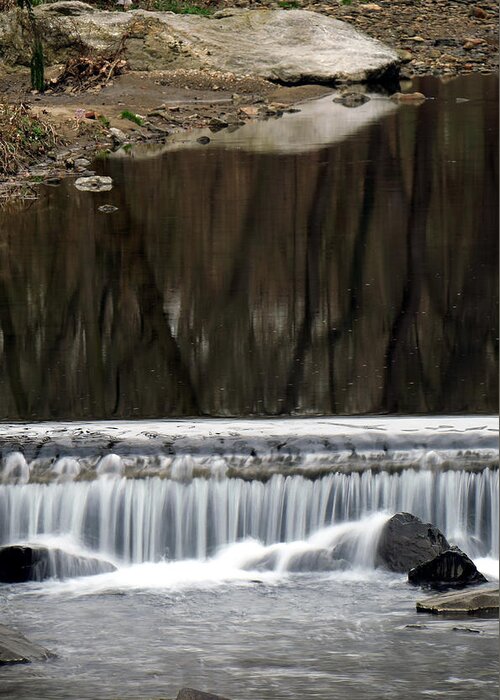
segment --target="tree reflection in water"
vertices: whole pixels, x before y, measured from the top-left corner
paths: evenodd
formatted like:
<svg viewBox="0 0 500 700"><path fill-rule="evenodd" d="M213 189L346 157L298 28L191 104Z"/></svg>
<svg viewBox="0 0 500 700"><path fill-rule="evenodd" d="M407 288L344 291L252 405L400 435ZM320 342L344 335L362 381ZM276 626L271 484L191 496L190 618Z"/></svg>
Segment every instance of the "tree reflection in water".
<svg viewBox="0 0 500 700"><path fill-rule="evenodd" d="M496 412L497 408L498 326L497 302L498 148L496 77L475 77L474 81L422 86L439 94L420 107L404 107L341 143L308 153L275 155L226 150L184 150L132 162L114 159L100 166L116 183L113 192L94 195L77 192L70 183L47 191L37 204L17 214L0 213L0 419L23 419L334 413ZM96 208L111 200L119 209L107 217ZM465 92L471 102L455 103Z"/></svg>

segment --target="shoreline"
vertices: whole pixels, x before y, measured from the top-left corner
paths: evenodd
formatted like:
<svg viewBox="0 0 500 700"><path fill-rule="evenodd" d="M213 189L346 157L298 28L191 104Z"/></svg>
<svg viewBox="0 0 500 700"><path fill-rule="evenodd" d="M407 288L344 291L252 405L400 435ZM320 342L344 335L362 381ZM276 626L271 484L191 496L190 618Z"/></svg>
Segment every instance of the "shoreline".
<svg viewBox="0 0 500 700"><path fill-rule="evenodd" d="M57 145L42 156L35 156L16 174L0 174L0 195L17 194L25 187L36 198L33 186L41 182L54 186L67 175L85 175L90 163L100 152L113 151L127 143L165 143L173 134L194 132L207 127L215 132L222 129L234 130L250 120L279 118L283 113L300 108L300 104L334 92L334 86L316 84L285 86L257 77L236 75L214 70L184 69L144 71L126 71L80 92L68 85L62 92L52 91L51 86L64 69L62 65L52 65L45 71L49 89L41 95L30 89L29 69L0 64L0 104L14 105L21 103L57 133ZM430 75L446 80L462 75L493 73L498 71L497 26L498 8L492 3L465 4L452 0L422 1L417 8L404 2L367 3L353 0L342 4L305 1L299 3L300 8L310 10L345 22L396 50L401 61L400 79L402 92L410 91L412 78ZM280 8L274 2L219 2L216 10L236 5L240 8ZM341 91L364 91L367 87L338 85ZM74 163L83 157L88 163ZM122 132L118 137L109 130ZM133 123L136 115L141 124Z"/></svg>

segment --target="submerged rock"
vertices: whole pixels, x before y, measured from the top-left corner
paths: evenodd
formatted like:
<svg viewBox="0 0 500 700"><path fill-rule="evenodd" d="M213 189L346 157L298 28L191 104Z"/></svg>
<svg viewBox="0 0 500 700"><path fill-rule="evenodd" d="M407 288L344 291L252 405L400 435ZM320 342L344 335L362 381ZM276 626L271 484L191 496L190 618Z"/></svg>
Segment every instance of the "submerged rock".
<svg viewBox="0 0 500 700"><path fill-rule="evenodd" d="M184 688L179 691L176 700L228 700L230 699L218 695L190 688Z"/></svg>
<svg viewBox="0 0 500 700"><path fill-rule="evenodd" d="M499 611L499 587L491 589L475 589L471 591L463 591L433 596L422 601L417 601L416 606L417 612L425 612L444 615L470 615L482 617L498 617Z"/></svg>
<svg viewBox="0 0 500 700"><path fill-rule="evenodd" d="M90 54L108 52L118 45L122 46L122 56L131 70L194 69L213 69L232 73L239 76L255 76L288 84L341 81L358 82L395 77L400 61L396 52L381 42L364 34L348 24L317 13L304 10L236 9L225 10L210 18L191 15L135 10L125 13L97 11L95 7L75 1L40 4L35 10L36 18L44 37L44 48L48 64L63 63L73 51L74 36L78 37L82 50ZM15 11L0 14L0 55L10 64L30 64L21 24Z"/></svg>
<svg viewBox="0 0 500 700"><path fill-rule="evenodd" d="M436 589L455 588L462 588L466 586L486 583L487 579L478 570L470 558L458 548L453 548L438 555L429 561L423 563L411 569L408 574L408 579L410 583Z"/></svg>
<svg viewBox="0 0 500 700"><path fill-rule="evenodd" d="M30 641L20 633L4 625L0 624L0 665L18 663L28 663L33 661L44 660L54 655L45 648Z"/></svg>
<svg viewBox="0 0 500 700"><path fill-rule="evenodd" d="M432 559L450 549L450 545L439 529L431 524L422 522L418 517L408 513L398 513L391 517L384 526L378 544L375 559L375 565L387 568L395 572L406 573L411 569Z"/></svg>
<svg viewBox="0 0 500 700"><path fill-rule="evenodd" d="M339 97L333 99L333 102L337 103L349 108L355 108L360 106L364 104L370 100L370 97L362 93L350 92L349 93L345 93Z"/></svg>
<svg viewBox="0 0 500 700"><path fill-rule="evenodd" d="M116 567L109 562L95 558L73 555L58 549L50 549L44 546L16 545L8 545L0 548L0 582L7 583L19 583L29 581L40 581L54 577L59 579L93 575L115 571Z"/></svg>

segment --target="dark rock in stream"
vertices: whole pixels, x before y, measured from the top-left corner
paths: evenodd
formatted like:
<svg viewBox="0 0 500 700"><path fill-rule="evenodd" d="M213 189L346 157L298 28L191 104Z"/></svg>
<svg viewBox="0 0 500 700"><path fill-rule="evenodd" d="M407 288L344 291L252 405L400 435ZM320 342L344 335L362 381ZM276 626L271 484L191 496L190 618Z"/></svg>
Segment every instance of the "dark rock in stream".
<svg viewBox="0 0 500 700"><path fill-rule="evenodd" d="M46 547L33 545L9 545L0 548L0 583L18 583L30 581L40 581L55 577L59 579L93 575L115 571L116 567L109 562L95 558L78 556L63 551L59 549L50 549Z"/></svg>
<svg viewBox="0 0 500 700"><path fill-rule="evenodd" d="M184 688L179 691L176 700L230 700L222 696L193 689L189 688Z"/></svg>
<svg viewBox="0 0 500 700"><path fill-rule="evenodd" d="M44 660L54 655L45 648L31 642L20 633L6 626L0 624L0 665L18 663L28 663L33 661Z"/></svg>
<svg viewBox="0 0 500 700"><path fill-rule="evenodd" d="M387 568L395 572L406 573L411 569L432 559L450 549L450 545L440 530L431 524L422 522L418 517L408 513L397 513L388 520L383 529L378 543L375 561L375 565Z"/></svg>
<svg viewBox="0 0 500 700"><path fill-rule="evenodd" d="M453 588L462 588L466 586L482 584L488 581L478 570L475 565L467 555L458 548L455 547L442 553L430 560L411 569L408 574L409 583L438 590Z"/></svg>

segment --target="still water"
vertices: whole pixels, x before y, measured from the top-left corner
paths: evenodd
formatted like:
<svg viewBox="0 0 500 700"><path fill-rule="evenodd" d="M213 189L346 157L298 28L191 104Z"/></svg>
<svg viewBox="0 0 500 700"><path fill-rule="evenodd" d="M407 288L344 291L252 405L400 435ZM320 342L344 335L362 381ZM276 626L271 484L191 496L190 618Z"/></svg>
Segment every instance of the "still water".
<svg viewBox="0 0 500 700"><path fill-rule="evenodd" d="M116 572L86 578L0 587L1 619L58 654L51 661L1 669L0 696L14 700L171 699L184 684L210 690L237 700L316 700L451 697L467 700L494 700L498 690L498 624L492 620L441 620L415 614L415 601L428 594L409 587L405 576L374 569L374 543L382 525L394 509L407 508L438 521L448 538L465 546L491 581L498 581L498 447L493 416L449 418L453 415L497 412L498 261L498 82L493 75L444 82L423 78L412 87L432 97L421 106L397 105L379 95L352 111L328 99L277 120L213 135L208 146L176 139L158 152L136 150L97 162L96 171L114 178L113 191L99 194L78 192L70 181L42 191L39 201L17 212L0 212L0 419L33 423L3 428L2 541L41 537L69 549L83 546L116 561ZM251 426L223 421L181 421L176 439L159 439L174 425L135 425L136 440L147 452L130 455L115 432L134 430L115 419L205 415L252 417ZM378 413L445 413L430 426L400 425L402 418L352 419L355 424L310 428L315 419L300 417L300 429L281 415ZM348 533L354 554L345 570L324 570L322 554ZM229 478L239 462L278 472L261 480ZM349 464L368 451L361 473L337 474L339 458ZM104 203L118 207L112 215L98 211ZM148 479L128 478L147 466ZM377 451L392 467L373 463ZM293 464L296 476L281 474ZM94 469L94 480L79 479Z"/></svg>
<svg viewBox="0 0 500 700"><path fill-rule="evenodd" d="M19 213L0 212L0 419L22 420L183 416L391 413L491 413L497 411L498 329L498 77L472 75L445 83L428 78L413 85L431 98L420 106L396 104L379 95L355 110L333 103L330 96L318 106L228 134L212 134L209 146L175 143L156 156L149 152L100 161L95 169L114 178L113 191L97 194L76 191L71 181L43 190L39 201ZM114 214L102 214L97 208L105 203L119 207Z"/></svg>

